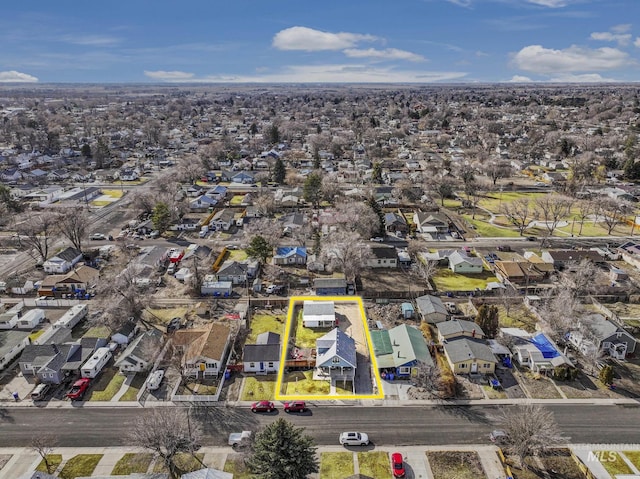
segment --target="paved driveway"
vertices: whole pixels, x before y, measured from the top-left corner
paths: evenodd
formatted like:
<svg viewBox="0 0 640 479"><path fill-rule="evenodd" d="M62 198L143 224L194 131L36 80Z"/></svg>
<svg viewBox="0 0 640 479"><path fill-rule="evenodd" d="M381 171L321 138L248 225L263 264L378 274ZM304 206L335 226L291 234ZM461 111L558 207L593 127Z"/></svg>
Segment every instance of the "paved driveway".
<svg viewBox="0 0 640 479"><path fill-rule="evenodd" d="M354 339L356 343L357 363L355 381L355 394L372 394L373 390L372 383L371 374L370 353L366 338L365 328L367 327L364 320L361 315L358 303L344 303L336 302L336 314L340 329Z"/></svg>

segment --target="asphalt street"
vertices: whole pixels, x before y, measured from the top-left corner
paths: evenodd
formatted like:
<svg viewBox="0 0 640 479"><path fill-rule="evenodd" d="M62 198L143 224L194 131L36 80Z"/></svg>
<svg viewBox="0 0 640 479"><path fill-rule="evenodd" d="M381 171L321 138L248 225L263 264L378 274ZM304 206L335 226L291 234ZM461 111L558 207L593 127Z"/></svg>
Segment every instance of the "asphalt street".
<svg viewBox="0 0 640 479"><path fill-rule="evenodd" d="M452 444L482 444L488 441L488 433L497 426L498 408L512 406L426 406L372 407L343 405L338 407L328 406L314 407L305 415L287 414L280 410L272 414L253 414L246 408L210 407L191 407L192 419L202 425L204 434L202 446L224 446L231 431L254 430L282 416L307 430L319 445L336 445L339 432L352 430L367 432L375 446L443 445ZM128 441L126 434L145 411L139 408L107 408L47 409L11 407L0 410L0 447L13 447L28 446L36 431L46 430L55 433L60 447L93 447L126 445ZM629 444L638 442L638 426L640 422L640 407L611 405L547 405L554 414L564 436L572 443L596 443ZM171 408L167 408L167 414L171 414Z"/></svg>

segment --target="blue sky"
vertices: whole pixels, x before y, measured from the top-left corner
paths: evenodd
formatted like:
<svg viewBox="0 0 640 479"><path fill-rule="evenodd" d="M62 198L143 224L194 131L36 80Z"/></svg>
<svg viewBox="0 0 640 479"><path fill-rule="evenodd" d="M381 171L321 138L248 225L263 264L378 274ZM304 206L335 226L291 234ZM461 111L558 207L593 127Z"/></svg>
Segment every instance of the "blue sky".
<svg viewBox="0 0 640 479"><path fill-rule="evenodd" d="M180 82L420 82L545 82L640 81L640 0L272 0L125 0L110 0L99 2L33 0L21 2L8 0L0 4L0 82Z"/></svg>

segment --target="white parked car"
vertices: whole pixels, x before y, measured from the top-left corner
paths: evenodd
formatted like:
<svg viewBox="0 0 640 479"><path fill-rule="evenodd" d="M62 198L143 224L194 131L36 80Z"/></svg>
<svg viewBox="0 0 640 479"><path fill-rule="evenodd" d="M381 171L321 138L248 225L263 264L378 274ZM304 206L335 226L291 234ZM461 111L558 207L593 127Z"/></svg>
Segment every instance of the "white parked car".
<svg viewBox="0 0 640 479"><path fill-rule="evenodd" d="M147 380L147 390L152 391L157 390L160 386L166 372L162 369L158 369L151 374Z"/></svg>
<svg viewBox="0 0 640 479"><path fill-rule="evenodd" d="M340 434L339 439L341 445L360 446L365 446L369 444L369 439L367 433L355 432L344 432Z"/></svg>

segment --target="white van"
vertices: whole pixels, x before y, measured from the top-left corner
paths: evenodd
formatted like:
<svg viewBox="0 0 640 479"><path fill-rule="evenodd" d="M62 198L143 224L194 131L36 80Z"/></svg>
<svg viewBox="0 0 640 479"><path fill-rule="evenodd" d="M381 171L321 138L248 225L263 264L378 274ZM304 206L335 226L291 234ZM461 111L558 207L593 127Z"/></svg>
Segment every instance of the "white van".
<svg viewBox="0 0 640 479"><path fill-rule="evenodd" d="M31 399L34 401L41 401L45 399L46 395L50 388L49 384L42 383L36 386L36 388L32 391L31 395Z"/></svg>

